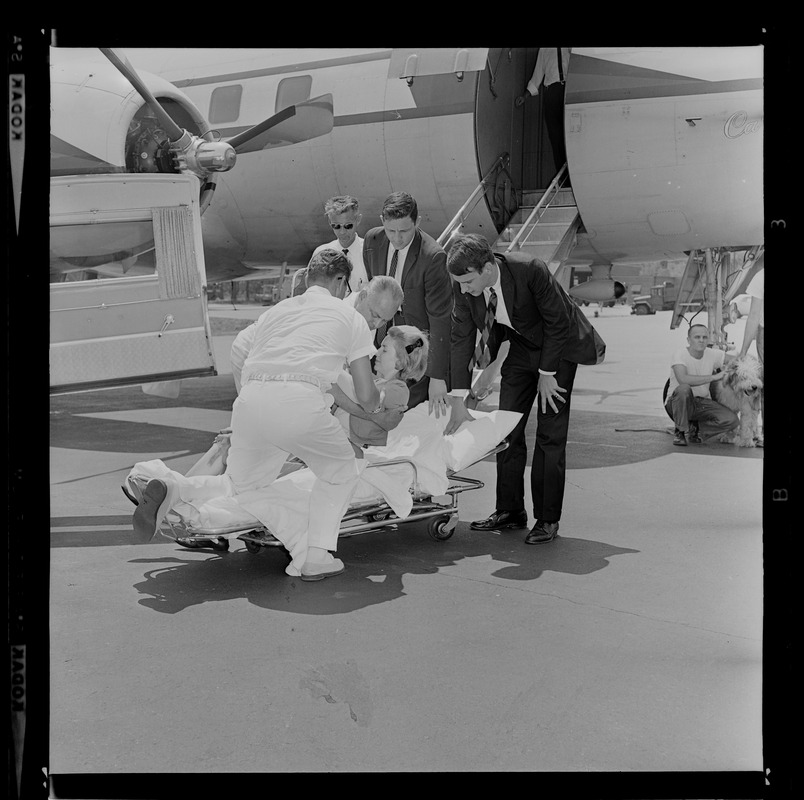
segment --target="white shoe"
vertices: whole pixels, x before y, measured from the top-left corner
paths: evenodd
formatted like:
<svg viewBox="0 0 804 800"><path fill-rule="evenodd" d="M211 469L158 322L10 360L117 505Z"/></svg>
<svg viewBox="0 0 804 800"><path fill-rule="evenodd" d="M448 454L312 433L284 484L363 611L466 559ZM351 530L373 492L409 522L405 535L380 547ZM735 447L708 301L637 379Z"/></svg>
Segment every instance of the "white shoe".
<svg viewBox="0 0 804 800"><path fill-rule="evenodd" d="M339 559L335 558L330 562L319 564L306 562L302 568L301 573L301 580L306 581L316 581L343 573L345 570L345 564Z"/></svg>

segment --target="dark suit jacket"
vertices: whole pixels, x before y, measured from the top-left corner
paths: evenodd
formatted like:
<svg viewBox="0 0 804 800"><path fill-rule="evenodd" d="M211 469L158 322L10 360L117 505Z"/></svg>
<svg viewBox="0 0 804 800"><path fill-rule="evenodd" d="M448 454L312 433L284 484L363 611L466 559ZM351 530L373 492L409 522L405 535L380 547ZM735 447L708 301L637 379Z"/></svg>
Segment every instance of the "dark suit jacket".
<svg viewBox="0 0 804 800"><path fill-rule="evenodd" d="M554 278L542 260L520 253L505 254L495 254L499 268L503 299L514 330L495 321L489 342L491 357L495 358L503 341L516 337L529 348L540 351L537 368L550 372L556 371L560 360L565 359L580 364L601 364L605 355L605 344L575 303ZM486 307L484 298L461 293L459 284L455 281L451 339L451 389L469 388L471 384L470 361L474 351L477 331L483 328Z"/></svg>
<svg viewBox="0 0 804 800"><path fill-rule="evenodd" d="M401 278L404 298L401 310L394 319L394 324L406 324L415 326L429 333L429 357L426 375L432 378L448 380L451 315L453 305L452 282L446 266L446 255L442 247L427 233L417 228L406 257ZM363 260L370 280L373 276L386 274L389 241L382 226L370 230L364 237Z"/></svg>

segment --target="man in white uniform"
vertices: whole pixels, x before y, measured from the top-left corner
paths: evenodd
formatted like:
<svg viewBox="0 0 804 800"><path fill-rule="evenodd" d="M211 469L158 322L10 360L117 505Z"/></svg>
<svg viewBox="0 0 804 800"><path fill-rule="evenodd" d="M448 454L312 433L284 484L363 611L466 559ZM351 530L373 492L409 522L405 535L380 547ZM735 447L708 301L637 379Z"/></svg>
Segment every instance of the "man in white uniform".
<svg viewBox="0 0 804 800"><path fill-rule="evenodd" d="M324 249L334 249L345 254L352 266L352 271L349 282L350 292L357 292L369 282L363 260L363 239L357 235L357 229L362 217L359 211L359 202L353 197L347 195L333 197L326 201L324 209L330 225L336 235L336 240L320 246L314 250L313 255Z"/></svg>
<svg viewBox="0 0 804 800"><path fill-rule="evenodd" d="M691 325L687 337L688 346L677 351L672 358L670 378L665 406L675 423L674 446L687 446L688 441L694 444L702 444L697 425L701 424L707 428L706 438L732 430L739 425L739 418L734 412L712 399L710 395L710 384L723 378L724 373L720 371L725 363L734 358L721 350L708 347L709 336L707 327L703 325Z"/></svg>
<svg viewBox="0 0 804 800"><path fill-rule="evenodd" d="M302 459L316 477L310 500L306 559L301 569L301 580L317 580L341 573L345 566L329 552L336 550L340 523L357 483L360 469L344 430L329 411L333 401L327 390L337 380L345 361L349 364L358 401L366 410L376 410L379 400L369 361L374 352L371 333L364 320L349 304L342 302L352 267L343 254L327 249L312 258L307 271L308 289L300 296L286 299L266 311L256 323L253 342L242 370L242 388L233 406L231 446L228 455L226 473L237 494L267 487L275 481L289 453ZM150 480L134 513L134 530L146 541L154 535L162 518L179 499L179 490L169 481Z"/></svg>
<svg viewBox="0 0 804 800"><path fill-rule="evenodd" d="M389 276L378 276L359 290L349 295L343 300L365 319L372 333L383 324L391 321L394 315L402 304L404 296L401 286L398 281ZM256 334L257 322L255 322L238 333L233 342L230 352L230 362L237 392L239 393L241 386L241 375L244 363L252 348Z"/></svg>

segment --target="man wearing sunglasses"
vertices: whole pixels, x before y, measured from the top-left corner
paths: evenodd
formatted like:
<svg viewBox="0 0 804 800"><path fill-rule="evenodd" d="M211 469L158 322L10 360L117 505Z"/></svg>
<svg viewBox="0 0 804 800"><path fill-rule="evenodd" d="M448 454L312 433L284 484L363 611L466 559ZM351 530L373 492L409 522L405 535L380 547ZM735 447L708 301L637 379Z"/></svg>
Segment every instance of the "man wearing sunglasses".
<svg viewBox="0 0 804 800"><path fill-rule="evenodd" d="M357 235L357 229L361 219L358 200L353 197L346 195L333 197L326 201L324 208L330 226L337 238L333 241L321 245L314 250L313 255L325 249L333 249L346 255L352 266L352 271L349 283L350 292L358 292L368 281L367 273L363 260L363 239Z"/></svg>

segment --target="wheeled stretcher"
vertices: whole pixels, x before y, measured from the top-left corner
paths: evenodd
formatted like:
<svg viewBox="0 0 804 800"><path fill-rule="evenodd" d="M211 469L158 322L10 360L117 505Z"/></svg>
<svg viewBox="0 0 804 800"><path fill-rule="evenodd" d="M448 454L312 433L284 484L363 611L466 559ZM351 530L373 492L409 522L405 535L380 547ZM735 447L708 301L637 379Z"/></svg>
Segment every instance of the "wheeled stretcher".
<svg viewBox="0 0 804 800"><path fill-rule="evenodd" d="M350 506L341 523L339 539L415 521L428 520L428 532L433 539L441 541L451 538L458 521L458 495L464 492L483 488L484 482L447 470L448 487L444 495L435 498L420 491L416 464L406 457L366 464L366 471L401 464L410 466L413 471L413 479L410 490L413 502L410 513L403 518L399 517L390 505L381 496ZM175 540L179 545L190 548L209 548L220 551L229 551L231 538L243 541L249 553L258 553L264 547L283 547L282 542L264 525L258 523L240 524L217 528L195 527L174 511L169 511L159 528L162 535ZM464 467L465 469L508 448L508 441L503 441L491 450ZM132 480L141 495L149 478L134 476Z"/></svg>

